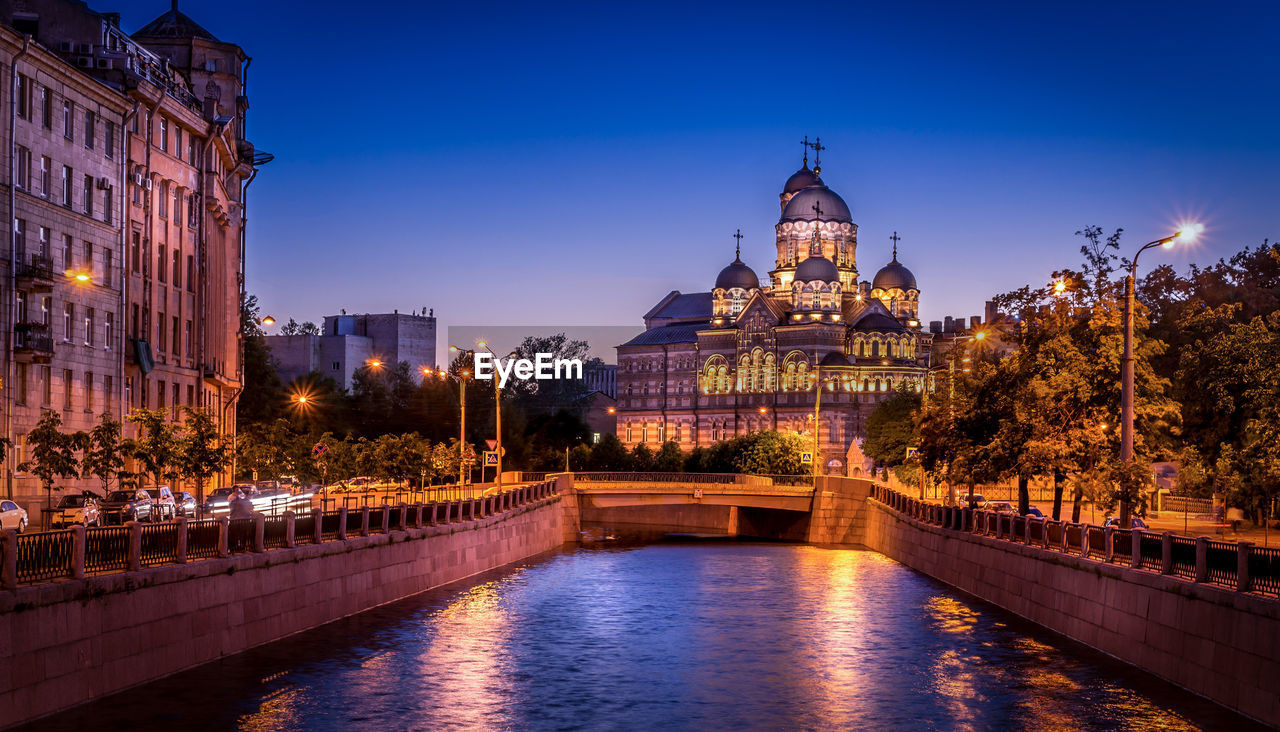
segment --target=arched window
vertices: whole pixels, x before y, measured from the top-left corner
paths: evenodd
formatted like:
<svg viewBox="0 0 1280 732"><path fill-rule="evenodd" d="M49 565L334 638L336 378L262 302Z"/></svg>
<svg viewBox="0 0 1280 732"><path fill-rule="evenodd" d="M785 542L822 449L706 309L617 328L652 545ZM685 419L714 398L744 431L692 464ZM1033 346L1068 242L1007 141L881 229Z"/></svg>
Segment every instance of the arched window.
<svg viewBox="0 0 1280 732"><path fill-rule="evenodd" d="M774 392L778 389L776 383L777 375L775 357L773 353L765 354L763 365L763 391L770 393Z"/></svg>

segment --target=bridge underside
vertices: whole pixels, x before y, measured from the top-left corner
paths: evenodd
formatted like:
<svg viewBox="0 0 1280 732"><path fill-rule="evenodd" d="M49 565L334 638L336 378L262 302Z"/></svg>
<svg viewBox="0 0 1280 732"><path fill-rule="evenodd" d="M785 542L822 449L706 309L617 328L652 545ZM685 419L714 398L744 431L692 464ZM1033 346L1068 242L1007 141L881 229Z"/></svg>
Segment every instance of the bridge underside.
<svg viewBox="0 0 1280 732"><path fill-rule="evenodd" d="M811 498L807 496L773 496L707 495L700 499L687 495L619 494L594 493L579 495L581 521L584 530L600 529L621 538L651 538L672 533L693 533L797 541L804 541L808 535Z"/></svg>

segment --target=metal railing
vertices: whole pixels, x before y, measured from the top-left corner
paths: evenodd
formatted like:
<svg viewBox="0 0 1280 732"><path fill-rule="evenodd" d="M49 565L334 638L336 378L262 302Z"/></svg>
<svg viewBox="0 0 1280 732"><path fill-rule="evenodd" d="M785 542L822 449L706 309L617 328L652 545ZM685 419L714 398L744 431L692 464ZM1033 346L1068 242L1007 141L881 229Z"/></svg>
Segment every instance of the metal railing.
<svg viewBox="0 0 1280 732"><path fill-rule="evenodd" d="M193 520L184 519L156 524L130 522L125 525L18 534L13 531L0 532L0 589L13 589L22 584L80 578L86 575L133 570L160 565L226 557L235 553L274 551L316 542L317 521L321 531L320 542L359 537L365 525L365 511L369 514L368 530L372 534L426 526L469 521L473 518L486 518L552 498L556 492L554 480L519 486L478 498L463 498L449 501L395 505L323 512L319 508L303 514L271 517L260 514L253 518Z"/></svg>
<svg viewBox="0 0 1280 732"><path fill-rule="evenodd" d="M878 484L872 487L872 499L909 518L950 530L961 531L1025 544L1038 550L1062 553L1175 577L1189 581L1280 598L1280 547L1257 547L1250 542L1222 542L1203 537L1186 537L1165 533L1103 527L1042 518L928 503Z"/></svg>

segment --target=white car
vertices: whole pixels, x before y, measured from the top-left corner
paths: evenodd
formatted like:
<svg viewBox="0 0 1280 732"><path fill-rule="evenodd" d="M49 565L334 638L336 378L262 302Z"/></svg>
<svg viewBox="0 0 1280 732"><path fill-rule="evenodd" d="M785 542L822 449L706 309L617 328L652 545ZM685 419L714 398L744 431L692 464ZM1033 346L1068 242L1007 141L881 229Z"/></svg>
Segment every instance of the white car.
<svg viewBox="0 0 1280 732"><path fill-rule="evenodd" d="M0 529L15 529L19 532L24 532L28 524L28 513L11 500L0 500Z"/></svg>

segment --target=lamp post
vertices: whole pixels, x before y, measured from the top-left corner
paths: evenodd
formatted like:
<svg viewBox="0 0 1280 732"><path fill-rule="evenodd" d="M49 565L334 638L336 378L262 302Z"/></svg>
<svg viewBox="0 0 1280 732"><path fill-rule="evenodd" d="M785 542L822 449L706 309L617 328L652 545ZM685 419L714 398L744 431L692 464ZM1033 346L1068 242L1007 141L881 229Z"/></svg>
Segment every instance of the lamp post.
<svg viewBox="0 0 1280 732"><path fill-rule="evenodd" d="M500 383L498 377L494 376L490 378L494 387L496 444L497 460L496 483L497 489L501 492L503 484L502 472L503 468L503 453L501 419L501 404ZM498 356L490 349L486 341L480 339L476 344L496 358ZM514 352L507 357L515 357Z"/></svg>
<svg viewBox="0 0 1280 732"><path fill-rule="evenodd" d="M466 377L470 373L464 370L456 376L443 369L433 370L424 366L423 373L428 376L435 372L442 379L454 379L460 386L460 429L459 452L459 472L458 481L460 490L465 484L465 474L466 470L465 459L465 411L466 393L465 389Z"/></svg>
<svg viewBox="0 0 1280 732"><path fill-rule="evenodd" d="M1136 308L1136 277L1138 260L1142 252L1157 246L1171 248L1177 241L1192 242L1203 230L1203 224L1191 224L1181 228L1173 235L1147 243L1136 252L1131 262L1125 282L1123 353L1121 363L1121 437L1120 458L1123 463L1132 463L1134 456L1134 354L1133 349L1134 327L1134 312ZM1129 529L1129 502L1127 497L1121 501L1121 526Z"/></svg>
<svg viewBox="0 0 1280 732"><path fill-rule="evenodd" d="M819 417L820 411L820 396L823 385L827 383L834 383L838 381L838 377L831 377L825 380L820 377L820 366L815 365L814 369L815 391L815 398L813 420L814 425L813 448L813 476L815 480L815 490L817 485L816 480L819 474L820 461L819 457L820 435Z"/></svg>

